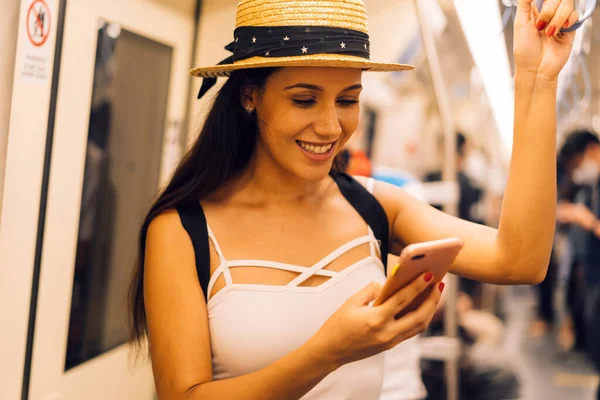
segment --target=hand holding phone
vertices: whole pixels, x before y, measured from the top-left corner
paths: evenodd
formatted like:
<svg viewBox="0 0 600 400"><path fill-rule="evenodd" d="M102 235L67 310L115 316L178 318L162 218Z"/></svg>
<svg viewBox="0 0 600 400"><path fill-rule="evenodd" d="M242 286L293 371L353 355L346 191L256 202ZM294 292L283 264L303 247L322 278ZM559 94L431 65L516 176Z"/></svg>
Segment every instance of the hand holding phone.
<svg viewBox="0 0 600 400"><path fill-rule="evenodd" d="M423 274L431 273L435 284L441 282L463 247L462 241L458 238L451 238L435 241L413 244L406 247L402 252L398 261L398 266L391 271L386 282L379 295L374 302L373 306L381 305L395 293ZM424 292L413 301L398 317L416 309L419 305L428 295L431 290L432 285L429 290Z"/></svg>

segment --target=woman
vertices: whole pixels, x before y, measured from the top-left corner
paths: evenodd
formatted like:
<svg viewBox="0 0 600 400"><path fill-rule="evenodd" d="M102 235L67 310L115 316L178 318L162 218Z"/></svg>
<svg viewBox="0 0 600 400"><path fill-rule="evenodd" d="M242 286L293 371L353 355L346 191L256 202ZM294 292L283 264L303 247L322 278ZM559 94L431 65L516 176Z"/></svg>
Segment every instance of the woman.
<svg viewBox="0 0 600 400"><path fill-rule="evenodd" d="M366 11L361 0L302 1L278 0L245 0L239 4L234 42L228 47L235 55L217 66L194 69L193 74L207 78L232 74L216 97L201 134L148 214L140 234L140 261L131 289L134 340L148 337L158 396L162 399L379 399L384 375L383 352L424 331L435 311L443 286L433 288L418 310L398 320L394 318L416 295L432 287L433 277L427 273L379 307L370 307L385 279L380 253L387 254L385 231L364 222L380 207L389 226L390 252L397 255L405 244L457 236L466 244L451 271L463 277L498 284L538 283L544 277L553 237L555 205L555 113L557 77L569 55L574 35L557 33L559 28L578 19L569 0L547 2L539 15L528 0L520 0L515 28L516 92L514 153L499 230L495 230L450 217L414 199L396 187L332 173L335 158L357 126L362 70L399 71L410 67L369 61ZM377 200L376 207L361 206L372 198ZM214 81L206 78L201 95Z"/></svg>

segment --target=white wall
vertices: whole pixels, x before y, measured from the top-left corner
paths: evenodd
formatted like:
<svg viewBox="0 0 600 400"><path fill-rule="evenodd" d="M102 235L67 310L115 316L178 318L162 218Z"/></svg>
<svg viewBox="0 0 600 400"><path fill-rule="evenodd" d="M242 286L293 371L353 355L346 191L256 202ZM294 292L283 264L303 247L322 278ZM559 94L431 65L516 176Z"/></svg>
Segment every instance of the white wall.
<svg viewBox="0 0 600 400"><path fill-rule="evenodd" d="M8 137L9 120L11 104L16 51L19 16L20 7L18 2L14 0L0 0L0 8L2 12L0 16L0 50L1 57L0 58L0 215L2 211L2 200Z"/></svg>
<svg viewBox="0 0 600 400"><path fill-rule="evenodd" d="M198 35L198 46L196 50L196 59L194 65L214 65L231 54L223 48L233 40L233 32L235 28L235 17L238 0L203 0L201 10ZM196 98L202 82L201 78L195 78L193 82L192 99L189 117L190 119L188 135L188 144L192 143L197 136L208 111L211 98L216 92L218 87L222 86L224 79L220 79L216 86L200 100Z"/></svg>
<svg viewBox="0 0 600 400"><path fill-rule="evenodd" d="M369 19L369 26L371 46L371 59L386 62L396 62L398 58L414 32L418 32L418 21L416 17L412 0L363 0L367 8Z"/></svg>

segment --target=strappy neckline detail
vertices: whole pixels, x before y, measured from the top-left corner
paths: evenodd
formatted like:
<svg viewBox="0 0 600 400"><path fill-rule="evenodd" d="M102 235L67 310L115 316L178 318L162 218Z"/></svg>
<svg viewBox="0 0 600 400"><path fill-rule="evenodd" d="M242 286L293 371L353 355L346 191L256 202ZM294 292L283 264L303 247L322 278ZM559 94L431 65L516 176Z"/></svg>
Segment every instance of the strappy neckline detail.
<svg viewBox="0 0 600 400"><path fill-rule="evenodd" d="M345 274L369 260L376 260L385 271L385 265L377 255L381 253L381 244L377 239L371 227L367 223L368 234L351 240L340 246L318 261L310 267L295 264L264 260L247 259L227 260L208 222L206 222L208 236L219 256L220 264L210 278L206 294L209 304L213 298L212 293L215 284L222 274L225 281L224 287L215 296L231 287L259 288L269 290L293 289L316 292L334 283L334 279ZM286 285L242 284L233 284L230 268L237 267L258 267L276 269L298 273L299 275ZM324 269L336 259L353 249L368 243L371 255L356 262L340 271L333 271ZM299 286L313 276L328 277L327 281L321 285L304 287ZM375 180L369 176L366 183L366 189L373 195Z"/></svg>
<svg viewBox="0 0 600 400"><path fill-rule="evenodd" d="M225 287L218 292L220 292L233 284L230 268L241 267L259 267L276 269L298 273L300 274L286 285L237 284L235 286L261 287L282 288L300 288L302 283L314 276L326 277L330 278L324 285L338 276L347 269L356 265L368 259L375 259L380 261L377 255L379 250L378 242L374 235L372 229L368 226L368 234L351 240L338 247L311 266L305 266L289 263L279 262L268 260L246 259L227 260L213 232L207 222L207 229L209 238L213 245L219 257L220 263L212 275L209 282L206 295L209 302L213 298L212 293L215 284L222 274L225 280ZM339 272L323 269L338 258L351 250L365 244L369 244L370 254L369 256L360 260ZM309 289L318 290L321 285L314 287L301 287L304 289Z"/></svg>

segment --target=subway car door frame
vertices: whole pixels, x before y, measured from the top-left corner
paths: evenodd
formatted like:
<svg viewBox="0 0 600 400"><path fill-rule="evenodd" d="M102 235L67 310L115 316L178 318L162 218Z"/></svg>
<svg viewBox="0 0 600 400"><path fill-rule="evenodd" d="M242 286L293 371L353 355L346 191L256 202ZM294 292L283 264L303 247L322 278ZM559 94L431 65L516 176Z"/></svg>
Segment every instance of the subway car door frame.
<svg viewBox="0 0 600 400"><path fill-rule="evenodd" d="M129 346L123 344L65 371L65 364L70 317L76 247L78 233L93 86L99 21L107 21L119 25L136 35L167 46L172 49L166 104L165 134L174 126L185 126L189 101L189 80L186 74L192 59L198 19L199 1L187 8L166 0L155 1L145 0L77 1L55 0L63 20L55 17L54 22L59 24L55 65L59 66L54 75L48 129L42 186L29 322L29 333L23 378L22 399L153 399L154 391L151 370L147 359L134 360ZM167 140L163 141L160 180L157 185L164 183L170 172L164 165Z"/></svg>

